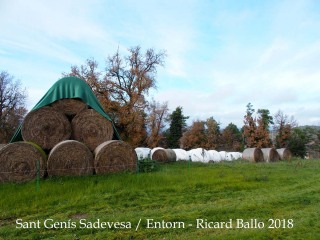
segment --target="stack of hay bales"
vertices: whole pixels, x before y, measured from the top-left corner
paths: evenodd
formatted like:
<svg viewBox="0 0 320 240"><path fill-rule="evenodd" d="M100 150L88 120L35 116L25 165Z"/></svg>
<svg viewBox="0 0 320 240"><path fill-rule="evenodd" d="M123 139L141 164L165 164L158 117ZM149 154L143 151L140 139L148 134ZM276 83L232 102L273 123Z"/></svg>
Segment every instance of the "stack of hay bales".
<svg viewBox="0 0 320 240"><path fill-rule="evenodd" d="M40 101L32 111L27 114L21 126L17 131L11 143L4 147L0 151L0 181L12 181L21 182L33 179L39 174L39 168L41 177L45 176L45 172L50 176L80 175L101 174L118 172L123 171L135 171L137 167L137 156L133 148L128 144L122 141L113 139L119 139L119 136L115 129L111 120L104 111L88 85L80 79L72 77L60 79ZM65 93L64 98L56 99L57 92L62 92L62 86Z"/></svg>

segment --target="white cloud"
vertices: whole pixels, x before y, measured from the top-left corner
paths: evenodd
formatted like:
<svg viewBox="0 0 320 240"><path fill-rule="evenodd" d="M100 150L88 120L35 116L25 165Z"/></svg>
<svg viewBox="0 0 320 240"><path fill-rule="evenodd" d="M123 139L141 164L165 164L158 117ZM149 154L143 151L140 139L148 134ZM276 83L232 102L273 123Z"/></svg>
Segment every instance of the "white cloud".
<svg viewBox="0 0 320 240"><path fill-rule="evenodd" d="M0 65L25 82L29 92L31 106L42 93L41 89L48 89L63 71L67 71L71 65L81 65L86 58L93 57L102 65L105 56L113 53L118 47L122 51L131 46L140 45L144 48L166 49L168 54L165 67L159 71L158 80L159 91L154 95L159 102L168 100L171 110L178 106L183 106L186 115L190 115L192 119L203 119L213 116L225 126L231 121L241 127L246 104L251 101L255 109L267 108L274 114L279 108L287 114L294 114L301 124L316 122L319 116L317 105L320 100L319 94L320 34L314 30L320 27L319 17L313 9L313 1L287 1L258 4L254 6L236 3L234 7L230 8L224 4L196 1L154 1L150 2L125 0L120 2L106 1L41 1L5 0L0 3L0 20L1 36Z"/></svg>

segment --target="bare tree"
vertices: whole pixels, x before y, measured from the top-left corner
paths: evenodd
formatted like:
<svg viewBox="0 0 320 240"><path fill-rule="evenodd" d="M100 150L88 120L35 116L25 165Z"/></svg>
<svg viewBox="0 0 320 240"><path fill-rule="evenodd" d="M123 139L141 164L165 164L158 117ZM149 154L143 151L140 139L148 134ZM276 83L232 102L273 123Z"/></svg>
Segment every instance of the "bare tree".
<svg viewBox="0 0 320 240"><path fill-rule="evenodd" d="M162 104L153 100L149 104L148 111L147 124L149 132L149 135L147 139L147 143L149 147L153 148L161 145L161 141L165 138L164 137L163 131L165 127L165 123L167 122L168 114L168 103L166 102L162 103Z"/></svg>
<svg viewBox="0 0 320 240"><path fill-rule="evenodd" d="M21 89L21 84L19 80L14 81L14 77L10 75L5 71L0 72L0 142L5 143L9 142L15 130L19 125L22 122L23 118L27 111L24 106L26 98L26 94L25 90Z"/></svg>
<svg viewBox="0 0 320 240"><path fill-rule="evenodd" d="M296 121L293 116L290 117L282 112L281 110L278 110L274 117L274 130L276 133L275 143L276 147L286 147L291 136L293 128L297 126L298 125Z"/></svg>

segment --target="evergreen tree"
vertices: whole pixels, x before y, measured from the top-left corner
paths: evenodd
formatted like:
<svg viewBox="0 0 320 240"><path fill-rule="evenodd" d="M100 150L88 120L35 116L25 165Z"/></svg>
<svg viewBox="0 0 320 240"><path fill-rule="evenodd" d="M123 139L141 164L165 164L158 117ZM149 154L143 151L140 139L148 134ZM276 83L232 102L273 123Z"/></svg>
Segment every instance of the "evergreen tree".
<svg viewBox="0 0 320 240"><path fill-rule="evenodd" d="M182 112L182 107L179 106L169 116L170 127L169 128L167 135L167 147L170 148L179 148L179 141L182 136L184 130L186 126L186 119L190 118L188 117L190 116L184 116Z"/></svg>
<svg viewBox="0 0 320 240"><path fill-rule="evenodd" d="M304 158L306 155L307 154L306 149L306 144L309 142L310 138L307 133L306 129L304 129L294 128L292 132L288 141L287 147L289 148L293 155L299 157Z"/></svg>
<svg viewBox="0 0 320 240"><path fill-rule="evenodd" d="M232 123L230 123L222 132L222 149L226 150L227 151L243 151L243 144L242 135L240 131L236 125Z"/></svg>
<svg viewBox="0 0 320 240"><path fill-rule="evenodd" d="M272 115L271 117L270 115L270 111L267 109L258 109L257 113L259 114L262 120L263 125L268 132L269 132L269 127L274 124L273 119Z"/></svg>

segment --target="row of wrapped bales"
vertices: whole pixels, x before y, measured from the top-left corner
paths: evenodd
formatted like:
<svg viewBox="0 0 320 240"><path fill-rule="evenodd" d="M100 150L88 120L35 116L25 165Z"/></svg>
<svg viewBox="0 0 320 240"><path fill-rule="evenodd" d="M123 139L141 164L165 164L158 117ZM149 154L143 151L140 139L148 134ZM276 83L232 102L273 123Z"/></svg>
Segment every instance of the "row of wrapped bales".
<svg viewBox="0 0 320 240"><path fill-rule="evenodd" d="M292 155L288 149L284 148L280 149L268 148L248 148L243 151L243 153L237 152L231 152L211 150L207 150L203 148L196 148L188 151L181 149L172 149L176 156L176 161L183 160L190 160L194 162L202 162L206 163L210 162L231 161L237 160L242 158L249 161L254 162L272 162L280 160L290 159ZM140 149L148 149L145 151L150 154L152 159L156 160L156 157L152 157L154 152L158 151L159 153L167 151L171 152L171 149L164 150L162 147L158 147L153 149L145 148L137 148L136 151L138 156L138 152L143 151ZM173 158L174 154L168 154L165 158L166 154L162 154L161 162L169 162L174 161ZM163 160L170 157L170 161L169 159Z"/></svg>
<svg viewBox="0 0 320 240"><path fill-rule="evenodd" d="M166 149L158 147L152 149L143 147L139 147L134 149L139 160L151 157L151 159L161 162L184 161L202 162L206 163L210 162L231 161L236 160L242 157L242 154L238 152L227 152L223 151L219 152L215 150L207 150L203 148L198 148L187 151L183 149Z"/></svg>

